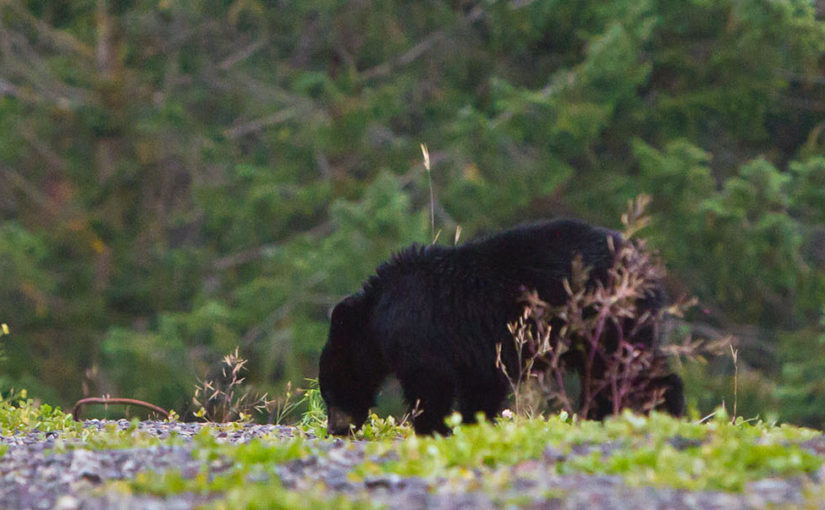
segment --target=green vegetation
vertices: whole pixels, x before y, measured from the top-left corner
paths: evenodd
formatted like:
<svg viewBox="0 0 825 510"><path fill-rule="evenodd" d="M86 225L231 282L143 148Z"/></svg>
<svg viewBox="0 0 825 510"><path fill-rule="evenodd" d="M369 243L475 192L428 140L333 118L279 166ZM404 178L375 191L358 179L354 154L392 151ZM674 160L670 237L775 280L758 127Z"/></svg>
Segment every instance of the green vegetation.
<svg viewBox="0 0 825 510"><path fill-rule="evenodd" d="M391 475L422 477L429 484L438 480L459 484L473 478L476 489L494 493L512 485L519 476L517 466L533 461L560 475L576 473L620 475L628 485L667 487L691 490L743 491L748 482L774 477L792 477L813 474L825 463L825 457L802 443L823 438L819 431L791 426L738 420L734 424L721 407L712 419L703 423L680 420L656 412L647 417L625 413L602 422L581 421L564 413L546 418L515 418L469 425L461 424L457 413L449 419L454 433L448 437L419 437L412 435L410 425L372 416L354 441L347 440L335 446L328 439L313 439L316 429L311 425L297 426L295 438L265 437L234 445L218 439L220 433L243 424L205 425L191 440L173 436L163 439L137 430L136 423L124 430L109 424L101 430L85 429L59 410L19 399L16 404L4 400L0 413L3 434L55 431L60 432L53 453L69 448L108 449L191 444L193 458L201 462L201 470L185 477L179 471L141 472L134 480L110 482L111 489L135 494L146 493L161 496L186 493L207 497L214 508L353 508L371 504L367 492L342 495L324 484L323 479L308 480L292 490L283 487L279 470L285 463L316 456L310 471L323 469L326 462L342 463L341 453L361 451L344 461L350 482ZM806 481L805 489L814 499L825 487Z"/></svg>
<svg viewBox="0 0 825 510"><path fill-rule="evenodd" d="M210 427L204 427L194 438L195 447L192 455L204 462L202 471L192 478L183 478L179 471L139 473L135 481L115 483L117 489L125 492L146 493L164 496L186 492L202 495L216 495L218 499L211 506L218 509L229 508L309 509L314 508L368 508L368 501L351 501L341 496L326 497L313 493L286 490L280 482L276 470L280 464L312 454L317 455L321 453L301 438L282 441L272 440L261 441L256 439L244 444L230 445L217 442ZM225 473L209 474L209 462L224 458L231 467ZM250 478L254 478L258 483L249 484Z"/></svg>
<svg viewBox="0 0 825 510"><path fill-rule="evenodd" d="M24 433L32 431L47 432L58 431L68 433L80 433L83 428L81 424L73 421L71 415L62 412L60 408L37 402L29 398L26 389L19 392L8 394L4 397L0 395L0 434L5 435L17 433Z"/></svg>
<svg viewBox="0 0 825 510"><path fill-rule="evenodd" d="M732 424L721 410L711 422L701 424L690 423L659 414L643 417L627 413L602 423L589 421L579 422L565 415L542 419L505 421L467 426L457 424L451 437L406 437L405 429L385 430L384 436L367 445L367 458L353 467L348 479L354 483L370 476L392 474L421 477L431 481L441 477L454 481L464 480L471 473L480 480L481 486L498 487L511 483L515 476L507 469L525 461L540 459L549 448L559 454L554 467L559 474L579 472L621 475L630 485L649 485L696 490L741 491L747 482L770 477L795 476L815 472L825 460L799 447L800 442L820 436L819 432L794 427L742 422ZM231 460L233 468L213 477L205 472L191 479L183 479L179 473L143 473L131 486L130 490L162 495L180 492L219 493L226 496L216 507L230 508L237 504L274 504L280 498L296 498L295 492L284 491L275 472L277 464L308 455L324 455L318 444L296 439L282 443L272 443L266 440L235 446L218 444L205 430L196 441L195 455L206 461L223 455ZM315 495L309 502L333 504ZM258 481L249 488L250 476ZM606 453L601 453L600 446L608 447ZM322 483L316 490L326 490ZM339 497L334 504L343 504Z"/></svg>
<svg viewBox="0 0 825 510"><path fill-rule="evenodd" d="M563 456L556 466L559 473L579 472L622 475L629 484L665 486L699 490L714 489L740 491L746 482L770 476L785 476L815 471L824 460L801 449L796 443L820 435L816 431L785 426L777 427L762 422L751 424L740 421L733 425L724 413L719 413L714 420L704 424L687 423L658 413L645 417L625 413L604 423L572 420L565 414L547 419L516 420L475 426L457 426L449 438L413 437L399 443L376 443L371 450L373 454L385 455L390 451L397 452L399 460L381 464L368 462L358 467L356 474L395 473L407 476L460 476L463 471L474 469L494 469L541 457L547 446L555 449ZM572 454L575 448L593 449L590 454ZM610 447L608 453L601 453L599 445Z"/></svg>
<svg viewBox="0 0 825 510"><path fill-rule="evenodd" d="M82 396L108 394L145 400L193 417L193 382L213 379L222 356L239 345L253 393L276 395L315 374L330 305L354 290L390 252L412 242L430 242L430 178L439 242L451 242L458 224L463 238L540 216L573 215L614 227L626 201L644 191L653 195L653 224L644 234L665 258L672 296L697 295L702 303L681 328L737 337L739 352L738 412L746 417L774 415L799 425L825 427L823 296L825 292L825 138L823 134L825 35L824 13L809 0L722 0L714 2L659 0L492 2L267 2L243 0L221 2L12 0L0 3L0 311L14 334L2 339L7 362L0 369L0 391L24 387L37 398L67 406ZM732 398L732 363L726 358L686 369L689 403L703 413ZM431 173L421 166L421 143L430 149Z"/></svg>

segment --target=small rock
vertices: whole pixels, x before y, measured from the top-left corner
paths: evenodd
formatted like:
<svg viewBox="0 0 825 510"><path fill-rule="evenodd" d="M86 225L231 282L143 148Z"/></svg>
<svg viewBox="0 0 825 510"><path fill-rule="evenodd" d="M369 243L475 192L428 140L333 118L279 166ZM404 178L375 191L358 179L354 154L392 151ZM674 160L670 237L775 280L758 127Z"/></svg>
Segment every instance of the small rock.
<svg viewBox="0 0 825 510"><path fill-rule="evenodd" d="M677 450L682 450L693 447L697 447L702 444L702 440L696 439L691 439L685 438L681 436L676 436L669 439L668 442L671 446Z"/></svg>
<svg viewBox="0 0 825 510"><path fill-rule="evenodd" d="M545 462L549 464L553 464L557 463L562 462L566 459L566 455L560 450L552 446L548 445L544 450L542 454Z"/></svg>
<svg viewBox="0 0 825 510"><path fill-rule="evenodd" d="M77 510L80 506L80 501L76 497L69 495L64 495L59 497L54 506L55 510Z"/></svg>
<svg viewBox="0 0 825 510"><path fill-rule="evenodd" d="M364 481L365 486L370 489L380 488L384 488L392 490L395 489L400 489L404 487L405 483L404 479L395 474L390 474L385 476L375 477L367 477Z"/></svg>
<svg viewBox="0 0 825 510"><path fill-rule="evenodd" d="M102 479L101 473L102 469L102 465L93 452L81 449L73 451L73 455L69 469L69 473L78 478L84 479L93 483L100 483Z"/></svg>

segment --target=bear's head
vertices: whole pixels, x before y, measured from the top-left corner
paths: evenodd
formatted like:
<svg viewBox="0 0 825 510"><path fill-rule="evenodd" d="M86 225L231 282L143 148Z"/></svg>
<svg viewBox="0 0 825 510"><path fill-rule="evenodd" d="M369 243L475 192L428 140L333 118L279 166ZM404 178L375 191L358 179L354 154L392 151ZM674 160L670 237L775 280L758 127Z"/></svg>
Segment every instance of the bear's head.
<svg viewBox="0 0 825 510"><path fill-rule="evenodd" d="M348 434L352 425L356 430L362 425L368 416L369 408L375 405L375 397L378 389L387 372L381 368L380 353L368 330L367 309L363 295L357 294L343 300L333 309L328 340L321 353L319 368L319 384L322 397L327 407L328 419L328 433L336 435Z"/></svg>

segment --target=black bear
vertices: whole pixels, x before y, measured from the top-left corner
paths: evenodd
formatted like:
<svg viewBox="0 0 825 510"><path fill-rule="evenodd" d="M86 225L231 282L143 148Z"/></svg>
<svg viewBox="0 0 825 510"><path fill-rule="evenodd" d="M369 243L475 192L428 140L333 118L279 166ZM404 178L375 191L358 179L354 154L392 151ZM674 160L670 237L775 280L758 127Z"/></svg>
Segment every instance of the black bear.
<svg viewBox="0 0 825 510"><path fill-rule="evenodd" d="M418 408L412 419L416 433L448 433L444 420L455 404L466 422L473 421L478 411L492 417L499 413L510 389L507 379L497 364L496 344L504 346L501 358L512 375L518 369L511 353L505 351L514 344L506 325L522 314L525 289L535 290L543 301L560 306L568 297L563 281L570 278L573 258L580 256L584 265L591 268L590 280L604 279L615 258L615 247L624 242L620 233L566 218L524 225L454 247L435 245L408 247L377 268L376 274L368 279L361 290L345 298L333 308L329 338L320 356L319 386L328 411L328 432L338 436L362 425L384 379L392 373L398 378L408 405ZM681 414L684 404L681 381L674 373L662 379L665 403L660 406L675 415ZM645 298L643 306L654 311L662 307L664 294L660 290ZM587 418L601 418L610 411L606 407ZM655 337L643 340L655 350Z"/></svg>

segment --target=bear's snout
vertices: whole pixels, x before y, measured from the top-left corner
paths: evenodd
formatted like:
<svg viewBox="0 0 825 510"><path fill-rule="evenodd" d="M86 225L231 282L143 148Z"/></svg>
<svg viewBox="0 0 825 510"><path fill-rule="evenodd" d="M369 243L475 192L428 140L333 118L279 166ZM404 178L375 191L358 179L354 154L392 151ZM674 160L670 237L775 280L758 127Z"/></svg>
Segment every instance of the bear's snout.
<svg viewBox="0 0 825 510"><path fill-rule="evenodd" d="M347 435L350 430L350 426L355 424L354 423L353 417L339 408L330 406L328 409L328 420L327 433L333 435Z"/></svg>

